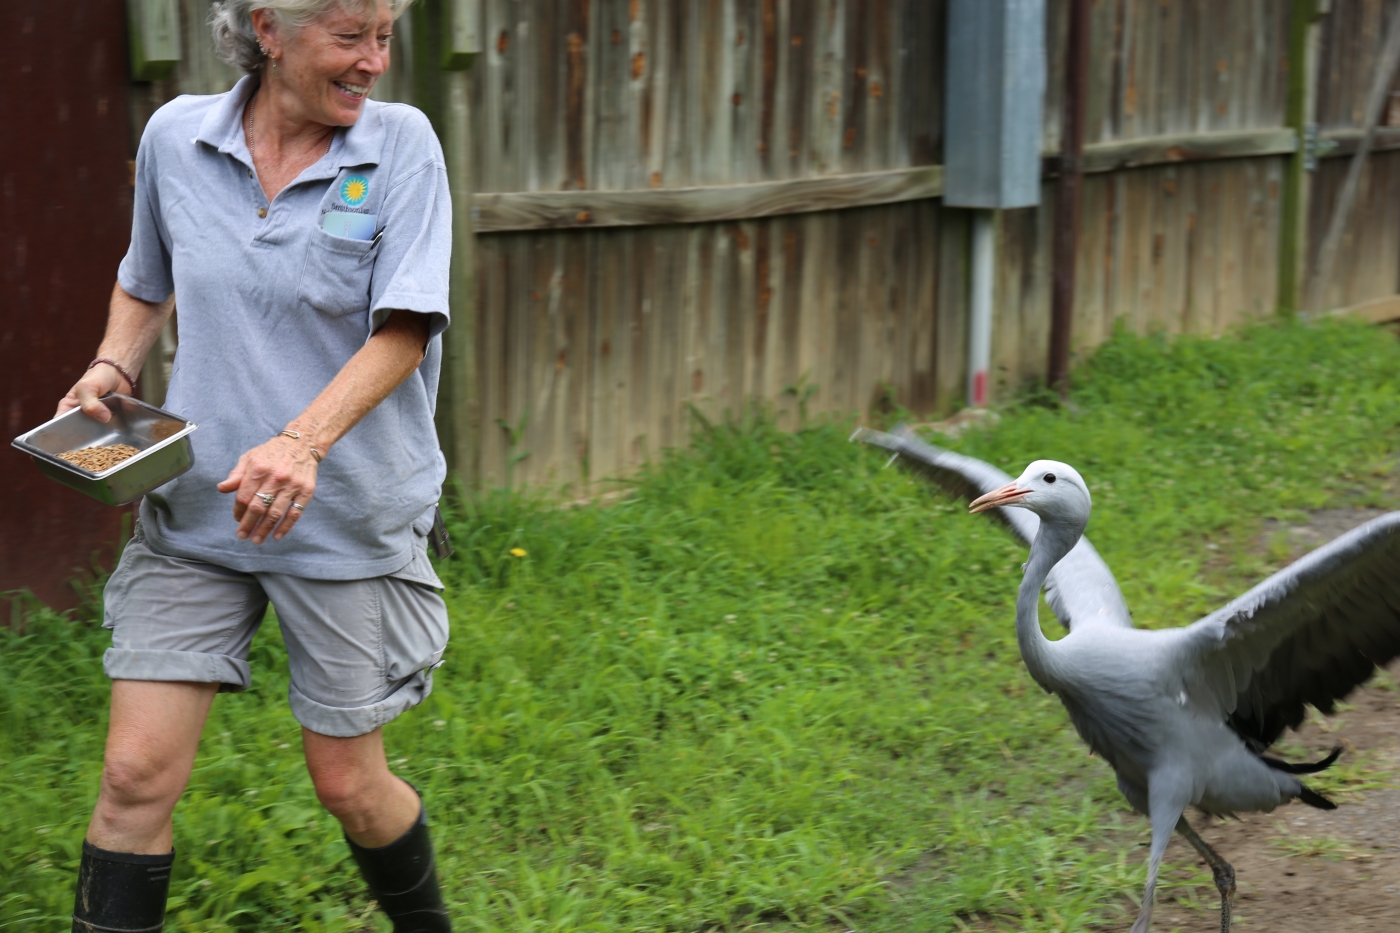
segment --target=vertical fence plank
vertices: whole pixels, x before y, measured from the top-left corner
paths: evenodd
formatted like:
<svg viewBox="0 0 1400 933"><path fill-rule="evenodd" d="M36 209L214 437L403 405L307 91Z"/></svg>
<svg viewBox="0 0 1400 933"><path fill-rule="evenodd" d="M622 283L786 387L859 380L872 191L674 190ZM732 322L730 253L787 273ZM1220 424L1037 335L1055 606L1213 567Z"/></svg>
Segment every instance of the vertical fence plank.
<svg viewBox="0 0 1400 933"><path fill-rule="evenodd" d="M471 216L472 172L470 138L470 71L445 73L444 154L452 200L452 225L453 247L450 271L449 302L452 322L443 336L443 361L436 421L450 471L469 487L478 481L480 466L480 404L477 363L478 310L476 282L477 254Z"/></svg>
<svg viewBox="0 0 1400 933"><path fill-rule="evenodd" d="M935 370L938 408L950 409L963 395L963 389L967 375L965 352L967 337L967 319L969 211L940 210L938 220L939 235L937 301L938 308Z"/></svg>

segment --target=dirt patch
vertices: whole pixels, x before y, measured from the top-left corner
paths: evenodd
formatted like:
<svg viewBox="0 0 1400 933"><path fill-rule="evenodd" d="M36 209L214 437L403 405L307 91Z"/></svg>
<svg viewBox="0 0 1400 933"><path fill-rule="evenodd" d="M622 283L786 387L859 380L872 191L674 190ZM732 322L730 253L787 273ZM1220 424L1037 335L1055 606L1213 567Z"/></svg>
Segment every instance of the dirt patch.
<svg viewBox="0 0 1400 933"><path fill-rule="evenodd" d="M1394 688L1400 672L1400 663L1349 698L1332 717L1316 716L1279 743L1290 751L1304 750L1315 758L1340 742L1347 744L1343 767L1352 762L1353 788L1333 795L1340 807L1328 813L1295 803L1268 814L1250 814L1233 820L1213 820L1194 813L1191 820L1206 841L1236 868L1238 892L1233 927L1240 931L1267 930L1271 933L1318 933L1322 931L1390 933L1400 927L1400 692ZM1152 928L1159 933L1217 930L1219 900L1209 873L1184 840L1174 837L1169 847ZM1275 552L1285 548L1290 560L1383 513L1385 509L1321 509L1304 522L1268 524L1260 535L1260 548ZM1138 905L1129 903L1122 920L1103 929L1127 929ZM1147 836L1143 822L1141 857L1146 858Z"/></svg>
<svg viewBox="0 0 1400 933"><path fill-rule="evenodd" d="M1344 533L1368 521L1388 514L1389 510L1377 508L1342 508L1320 510L1310 513L1307 521L1299 523L1286 523L1270 520L1265 523L1260 542L1265 549L1276 543L1283 543L1293 559L1330 541Z"/></svg>

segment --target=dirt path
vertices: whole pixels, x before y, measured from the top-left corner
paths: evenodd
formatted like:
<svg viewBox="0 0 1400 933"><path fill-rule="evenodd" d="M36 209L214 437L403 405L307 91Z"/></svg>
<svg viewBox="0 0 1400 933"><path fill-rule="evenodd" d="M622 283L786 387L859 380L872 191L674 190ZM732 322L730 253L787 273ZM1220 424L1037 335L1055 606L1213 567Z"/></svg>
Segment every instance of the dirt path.
<svg viewBox="0 0 1400 933"><path fill-rule="evenodd" d="M1191 820L1209 844L1236 867L1238 891L1234 929L1285 933L1390 933L1400 929L1400 689L1400 662L1356 694L1331 717L1317 716L1282 741L1290 753L1304 748L1312 759L1343 741L1355 784L1379 785L1335 794L1339 808L1328 813L1295 803L1268 814L1250 814L1238 820L1209 820L1196 813ZM1209 873L1184 841L1175 836L1167 852L1165 877L1173 884L1160 892L1153 925L1156 933L1218 931L1218 898ZM1334 509L1315 512L1305 524L1266 527L1260 548L1286 546L1293 558L1384 512L1376 509ZM1127 929L1137 908L1130 904L1125 920L1106 929Z"/></svg>

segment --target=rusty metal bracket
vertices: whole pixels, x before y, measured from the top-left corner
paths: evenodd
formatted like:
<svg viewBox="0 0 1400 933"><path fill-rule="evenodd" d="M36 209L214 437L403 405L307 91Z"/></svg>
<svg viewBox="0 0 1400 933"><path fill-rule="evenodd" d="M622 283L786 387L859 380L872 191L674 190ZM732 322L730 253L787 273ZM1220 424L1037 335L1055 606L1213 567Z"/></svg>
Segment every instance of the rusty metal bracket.
<svg viewBox="0 0 1400 933"><path fill-rule="evenodd" d="M1336 140L1323 137L1316 122L1310 122L1305 125L1301 142L1305 171L1312 172L1317 170L1319 160L1338 148L1339 144Z"/></svg>

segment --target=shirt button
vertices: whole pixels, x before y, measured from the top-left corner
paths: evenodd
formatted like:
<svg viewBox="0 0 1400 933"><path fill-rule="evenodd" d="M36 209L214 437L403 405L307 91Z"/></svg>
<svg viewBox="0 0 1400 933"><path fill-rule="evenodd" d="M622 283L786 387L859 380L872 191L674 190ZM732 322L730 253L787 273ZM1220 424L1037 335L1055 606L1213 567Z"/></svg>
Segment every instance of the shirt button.
<svg viewBox="0 0 1400 933"><path fill-rule="evenodd" d="M267 208L259 208L257 213L260 218L265 218L267 215Z"/></svg>

